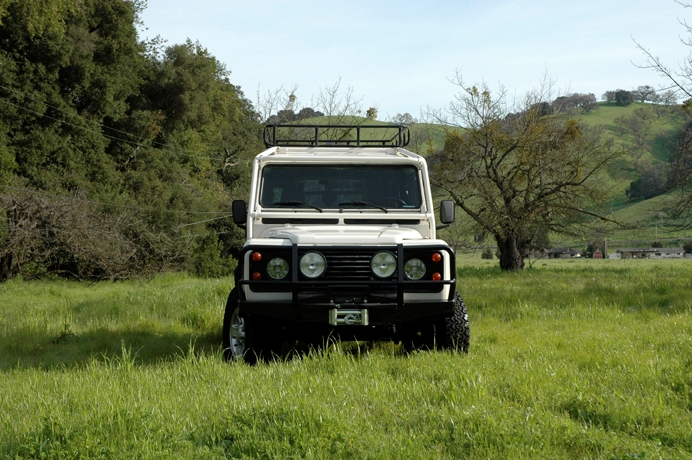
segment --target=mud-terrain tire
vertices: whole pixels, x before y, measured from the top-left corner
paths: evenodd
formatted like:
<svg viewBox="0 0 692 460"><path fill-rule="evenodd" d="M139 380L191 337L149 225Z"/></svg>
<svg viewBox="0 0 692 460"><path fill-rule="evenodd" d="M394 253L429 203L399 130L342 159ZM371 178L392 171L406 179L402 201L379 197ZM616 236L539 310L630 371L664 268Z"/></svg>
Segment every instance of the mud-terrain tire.
<svg viewBox="0 0 692 460"><path fill-rule="evenodd" d="M429 350L433 349L446 350L455 350L467 353L470 345L470 327L467 309L462 297L457 290L454 300L455 306L453 315L447 318L433 322L427 323L420 326L404 326L402 333L402 341L404 348L408 353L417 350Z"/></svg>
<svg viewBox="0 0 692 460"><path fill-rule="evenodd" d="M461 351L467 353L469 349L470 341L470 325L466 306L458 290L455 294L455 303L454 314L450 317L436 324L436 344L438 348Z"/></svg>
<svg viewBox="0 0 692 460"><path fill-rule="evenodd" d="M222 339L224 358L229 361L236 361L242 359L249 364L255 364L260 361L268 361L280 353L281 341L280 329L269 321L263 322L260 318L240 316L238 290L234 287L229 295L225 311L223 325L223 339Z"/></svg>

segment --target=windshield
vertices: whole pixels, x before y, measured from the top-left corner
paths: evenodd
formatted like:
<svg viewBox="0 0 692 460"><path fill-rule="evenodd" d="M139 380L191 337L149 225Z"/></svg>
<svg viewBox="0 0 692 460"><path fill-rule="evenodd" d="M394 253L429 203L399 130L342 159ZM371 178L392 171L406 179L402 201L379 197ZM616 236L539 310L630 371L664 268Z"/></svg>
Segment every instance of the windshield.
<svg viewBox="0 0 692 460"><path fill-rule="evenodd" d="M316 165L268 165L263 168L260 201L261 207L270 208L303 207L321 210L327 208L352 209L379 209L386 212L390 209L419 209L422 204L420 183L418 169L410 165Z"/></svg>

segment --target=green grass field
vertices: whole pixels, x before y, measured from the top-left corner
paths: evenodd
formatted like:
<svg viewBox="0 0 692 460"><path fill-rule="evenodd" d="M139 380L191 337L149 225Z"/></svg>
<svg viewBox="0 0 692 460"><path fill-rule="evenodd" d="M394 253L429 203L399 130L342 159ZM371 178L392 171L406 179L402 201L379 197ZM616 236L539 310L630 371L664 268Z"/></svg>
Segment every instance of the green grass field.
<svg viewBox="0 0 692 460"><path fill-rule="evenodd" d="M308 355L254 367L223 362L219 348L222 311L231 280L200 280L181 275L165 275L148 282L85 284L61 281L24 282L17 280L0 285L0 458L220 458L588 458L621 459L692 458L692 260L539 261L522 273L501 273L493 261L465 259L459 269L459 285L471 315L472 335L470 354L423 352L407 355L396 344L340 343Z"/></svg>

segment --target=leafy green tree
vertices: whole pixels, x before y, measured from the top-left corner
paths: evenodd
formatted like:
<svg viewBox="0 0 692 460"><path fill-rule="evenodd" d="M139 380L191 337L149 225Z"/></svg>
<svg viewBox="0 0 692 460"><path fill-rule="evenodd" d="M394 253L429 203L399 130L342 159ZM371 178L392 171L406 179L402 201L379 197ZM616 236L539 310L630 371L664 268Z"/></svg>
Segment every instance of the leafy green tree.
<svg viewBox="0 0 692 460"><path fill-rule="evenodd" d="M682 224L688 227L692 226L692 139L690 127L688 123L679 134L675 154L671 162L670 184L681 191L680 196L676 204L668 210L673 218L679 219ZM677 69L669 66L650 50L641 44L635 41L637 47L644 55L646 63L638 67L652 70L668 81L670 90L662 95L662 103L667 104L681 97L684 101L681 108L688 116L692 107L692 50L683 60ZM692 26L683 20L680 24L684 27L687 38L682 39L682 43L692 48ZM691 7L688 3L678 2L684 7Z"/></svg>
<svg viewBox="0 0 692 460"><path fill-rule="evenodd" d="M625 106L630 105L633 101L632 92L620 89L615 91L615 101L617 105L621 106Z"/></svg>
<svg viewBox="0 0 692 460"><path fill-rule="evenodd" d="M467 86L458 75L456 82L460 90L450 107L449 118L438 113L438 119L455 128L447 133L444 152L430 159L434 166L432 182L445 191L466 214L495 239L500 253L500 267L506 271L524 268L524 257L549 233L573 233L586 218L601 217L595 210L605 197L601 179L608 164L622 153L601 137L599 131L591 129L572 119L551 115L541 115L540 109L543 96L539 90L527 94L520 106L509 111L504 90L494 95L487 86Z"/></svg>
<svg viewBox="0 0 692 460"><path fill-rule="evenodd" d="M633 101L632 92L626 90L620 89L607 91L602 95L602 99L607 102L614 102L618 105L623 106L630 105Z"/></svg>
<svg viewBox="0 0 692 460"><path fill-rule="evenodd" d="M577 108L582 110L587 113L594 110L597 110L599 106L596 101L596 96L592 93L587 94L577 93L573 93L566 96L562 96L555 99L551 104L552 111L557 112L566 112Z"/></svg>
<svg viewBox="0 0 692 460"><path fill-rule="evenodd" d="M682 246L685 253L692 254L692 240L685 240Z"/></svg>
<svg viewBox="0 0 692 460"><path fill-rule="evenodd" d="M639 178L631 182L629 187L626 191L627 198L630 200L647 199L660 195L668 191L669 169L669 164L656 164L650 165L642 170Z"/></svg>
<svg viewBox="0 0 692 460"><path fill-rule="evenodd" d="M0 188L1 202L29 210L40 196L71 196L86 206L63 206L61 200L43 200L44 206L63 209L60 219L46 219L48 232L60 222L71 222L74 229L60 227L62 233L96 244L100 239L85 236L84 215L100 215L109 232L119 235L120 245L110 242L112 247L136 247L131 266L126 270L93 267L67 240L53 240L60 250L38 250L52 247L48 241L34 241L27 264L39 271L68 272L82 276L98 278L145 271L150 267L190 266L193 254L199 266L217 267L198 271L217 274L219 268L231 266L218 261L229 256L240 243L240 235L222 215L229 212L232 198L245 197L252 155L260 149L257 113L239 89L229 82L227 69L197 42L163 48L159 39L144 44L138 40L136 27L145 1L82 0L78 1L0 0L0 185L14 183L35 191L19 197ZM19 232L6 241L24 245L17 220L7 223ZM101 209L87 209L86 203L109 203ZM108 254L107 248L93 248L92 254ZM216 252L206 264L198 258ZM1 265L10 271L18 268L4 261ZM0 251L0 259L7 261L8 251ZM15 215L29 222L28 213Z"/></svg>
<svg viewBox="0 0 692 460"><path fill-rule="evenodd" d="M61 7L66 2L56 2L52 8L33 8L30 4L43 2L11 2L7 8L0 31L1 52L0 96L5 109L0 116L3 125L11 129L11 135L5 145L16 161L18 174L27 179L29 185L46 190L86 191L93 192L118 186L111 162L104 150L109 140L102 135L100 125L107 119L118 119L127 109L124 98L135 90L138 84L135 70L140 57L134 24L135 16L132 3L92 0Z"/></svg>

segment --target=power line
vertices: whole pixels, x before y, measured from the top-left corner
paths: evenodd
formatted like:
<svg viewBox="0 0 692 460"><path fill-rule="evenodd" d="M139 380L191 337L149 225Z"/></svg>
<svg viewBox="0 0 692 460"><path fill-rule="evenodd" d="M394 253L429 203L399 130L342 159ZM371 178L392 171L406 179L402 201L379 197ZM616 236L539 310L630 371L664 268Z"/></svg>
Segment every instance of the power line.
<svg viewBox="0 0 692 460"><path fill-rule="evenodd" d="M101 202L92 200L87 200L75 197L71 197L54 194L38 190L4 185L0 185L0 188L3 188L11 190L27 192L35 194L83 203L86 203L111 207L144 211L151 212L158 212L180 214L200 214L213 215L223 214L226 215L218 218L228 217L227 213L222 211L184 211L149 208Z"/></svg>
<svg viewBox="0 0 692 460"><path fill-rule="evenodd" d="M54 227L26 229L19 227L9 228L11 227L0 227L0 231L7 232L38 233L45 233L50 232L66 234L83 234L87 233L92 234L96 234L111 235L118 234L118 230L108 231L102 231L90 230L87 232L65 229L59 229ZM211 234L218 235L229 234L234 233L229 231L210 231L206 233L188 234L178 236L171 239L186 239L207 236Z"/></svg>
<svg viewBox="0 0 692 460"><path fill-rule="evenodd" d="M218 160L226 160L222 157L191 152L138 136L89 120L77 114L72 113L39 100L13 88L0 84L0 88L19 95L71 117L77 118L88 124L104 129L110 130L139 140L149 142L153 145L164 147L173 153ZM187 224L182 226L189 226L201 223L208 222L232 216L220 211L211 211L207 212L197 211L179 211L115 204L58 195L32 189L0 185L2 188L33 193L77 202L94 204L103 206L142 211L181 214L202 214L213 215L224 214L224 216L194 223ZM62 120L15 103L4 97L0 97L0 102L34 114L78 129L97 134L106 138L126 143L134 146L148 148L148 145L114 136L66 121Z"/></svg>
<svg viewBox="0 0 692 460"><path fill-rule="evenodd" d="M79 118L86 122L102 128L108 129L138 139L145 141L149 141L142 137L123 131L110 127L104 125L88 119L77 114L71 113L67 111L51 105L43 101L37 99L30 96L26 93L20 91L0 84L0 88L2 88L10 92L12 92L26 98L44 105L52 109L60 112L72 117ZM152 143L158 144L164 146L166 145L164 144L152 141Z"/></svg>
<svg viewBox="0 0 692 460"><path fill-rule="evenodd" d="M89 124L96 126L102 129L107 129L142 141L149 142L153 145L167 148L176 153L185 154L185 155L206 157L214 159L223 159L222 157L210 155L201 154L176 147L173 147L168 144L152 140L124 131L111 127L102 124L88 119L80 115L64 110L32 97L26 93L20 91L0 84L1 88L36 102L71 117L78 118ZM56 119L32 110L25 107L14 104L3 97L9 103L21 109L30 111L40 116L44 116L50 119L83 129L87 129L82 127L76 126L65 121ZM98 132L106 137L139 146L143 146L142 144L111 136Z"/></svg>
<svg viewBox="0 0 692 460"><path fill-rule="evenodd" d="M150 146L140 143L124 139L110 135L68 122L67 121L58 119L23 106L16 104L3 97L0 97L0 102L4 103L48 119L88 132L98 134L106 138L126 143L135 146L148 148ZM168 147L172 153L179 155L185 155L224 161L225 158L209 155L189 152L176 149L172 147ZM109 128L103 125L97 125L105 128ZM160 144L158 145L167 146L164 144Z"/></svg>
<svg viewBox="0 0 692 460"><path fill-rule="evenodd" d="M203 223L210 222L230 217L234 216L232 215L234 214L230 214L226 215L210 219L208 219L201 221L190 223L180 225L176 228L181 228L195 225Z"/></svg>

